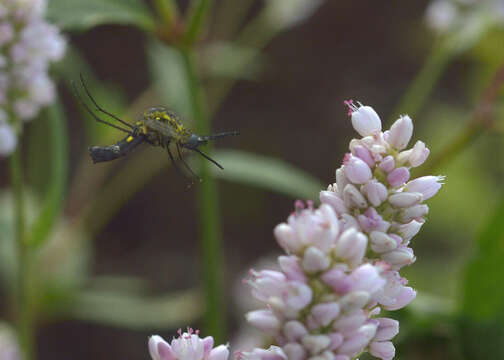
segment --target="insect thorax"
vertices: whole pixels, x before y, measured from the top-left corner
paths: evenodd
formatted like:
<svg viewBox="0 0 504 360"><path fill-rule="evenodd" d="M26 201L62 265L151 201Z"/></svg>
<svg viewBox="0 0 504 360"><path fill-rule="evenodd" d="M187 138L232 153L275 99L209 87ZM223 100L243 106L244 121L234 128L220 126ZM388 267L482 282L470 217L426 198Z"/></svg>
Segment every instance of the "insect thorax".
<svg viewBox="0 0 504 360"><path fill-rule="evenodd" d="M161 106L151 108L144 112L143 119L143 130L145 135L156 133L158 136L171 138L174 142L185 141L190 137L192 133L189 129L185 128L181 121L181 118L175 113Z"/></svg>

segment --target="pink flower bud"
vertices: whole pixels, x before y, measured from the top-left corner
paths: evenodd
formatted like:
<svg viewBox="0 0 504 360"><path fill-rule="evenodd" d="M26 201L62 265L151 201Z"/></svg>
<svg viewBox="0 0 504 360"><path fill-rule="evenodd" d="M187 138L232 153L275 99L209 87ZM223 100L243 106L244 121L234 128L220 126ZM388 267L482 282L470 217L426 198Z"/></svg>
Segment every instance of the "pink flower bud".
<svg viewBox="0 0 504 360"><path fill-rule="evenodd" d="M400 309L404 307L410 303L412 301L413 301L416 296L416 292L413 288L409 287L402 287L398 295L396 296L394 304L387 306L383 307L387 310L391 310L391 311Z"/></svg>
<svg viewBox="0 0 504 360"><path fill-rule="evenodd" d="M393 170L393 171L388 174L387 179L388 183L393 187L398 187L404 184L409 179L410 175L409 170L405 167L400 167Z"/></svg>
<svg viewBox="0 0 504 360"><path fill-rule="evenodd" d="M350 277L346 275L344 270L339 267L335 267L322 275L321 278L327 285L331 286L336 293L342 294L346 293L350 290L352 285L352 281Z"/></svg>
<svg viewBox="0 0 504 360"><path fill-rule="evenodd" d="M357 132L362 136L367 136L381 131L381 120L377 114L372 107L368 106L362 106L360 103L358 107L352 104L351 109L352 110L351 117L352 125Z"/></svg>
<svg viewBox="0 0 504 360"><path fill-rule="evenodd" d="M429 155L430 151L425 145L422 141L417 141L414 146L409 156L408 160L412 167L417 167L421 165L425 162Z"/></svg>
<svg viewBox="0 0 504 360"><path fill-rule="evenodd" d="M349 311L360 309L364 307L370 302L371 296L369 292L365 291L352 291L344 296L339 300L341 308L343 312L351 312Z"/></svg>
<svg viewBox="0 0 504 360"><path fill-rule="evenodd" d="M409 222L412 220L422 219L422 217L429 213L429 208L427 205L423 204L418 204L402 210L400 216L401 221L404 223Z"/></svg>
<svg viewBox="0 0 504 360"><path fill-rule="evenodd" d="M350 356L354 356L360 353L367 346L370 341L375 335L377 326L374 324L366 324L361 326L357 331L344 341L344 343L339 347L338 352L339 353L345 354Z"/></svg>
<svg viewBox="0 0 504 360"><path fill-rule="evenodd" d="M277 317L269 310L256 310L250 312L246 314L246 320L252 325L262 331L271 335L277 334L280 328L280 323Z"/></svg>
<svg viewBox="0 0 504 360"><path fill-rule="evenodd" d="M418 192L399 192L391 195L388 199L389 203L395 207L399 208L403 208L412 206L417 204L422 201L423 197L422 193Z"/></svg>
<svg viewBox="0 0 504 360"><path fill-rule="evenodd" d="M367 202L366 200L362 194L354 185L350 184L348 184L345 188L343 192L343 198L346 206L350 208L353 207L362 208L366 208L367 206Z"/></svg>
<svg viewBox="0 0 504 360"><path fill-rule="evenodd" d="M278 261L280 267L287 278L289 280L300 282L306 282L306 276L302 270L299 264L299 259L295 256L279 256Z"/></svg>
<svg viewBox="0 0 504 360"><path fill-rule="evenodd" d="M293 342L299 341L302 337L308 334L308 332L303 324L299 321L295 320L291 320L286 323L284 327L283 332L287 340Z"/></svg>
<svg viewBox="0 0 504 360"><path fill-rule="evenodd" d="M355 184L364 184L372 178L372 173L370 167L364 161L357 157L350 154L346 154L349 156L345 156L344 164L344 168L346 175L351 182Z"/></svg>
<svg viewBox="0 0 504 360"><path fill-rule="evenodd" d="M391 265L395 267L401 267L405 265L408 265L414 262L416 258L415 257L412 250L409 248L404 247L400 247L390 252L382 254L382 258Z"/></svg>
<svg viewBox="0 0 504 360"><path fill-rule="evenodd" d="M375 161L372 156L369 150L365 147L361 145L356 145L358 146L353 147L352 152L356 157L364 161L369 167L373 167L375 165Z"/></svg>
<svg viewBox="0 0 504 360"><path fill-rule="evenodd" d="M175 360L175 357L171 349L171 346L166 342L158 335L154 335L149 338L148 346L150 355L153 360Z"/></svg>
<svg viewBox="0 0 504 360"><path fill-rule="evenodd" d="M350 277L353 282L352 287L352 291L366 291L372 295L382 289L386 282L380 275L378 269L374 266L368 263L360 266L351 273Z"/></svg>
<svg viewBox="0 0 504 360"><path fill-rule="evenodd" d="M334 359L332 360L350 360L350 357L346 355L344 355L338 354L340 355L335 355Z"/></svg>
<svg viewBox="0 0 504 360"><path fill-rule="evenodd" d="M353 267L361 263L367 246L367 238L363 233L359 232L354 228L350 228L343 233L336 244L334 251L336 256L346 260Z"/></svg>
<svg viewBox="0 0 504 360"><path fill-rule="evenodd" d="M337 188L341 194L341 192L346 186L346 185L350 183L349 179L347 177L343 167L339 168L338 168L335 173L336 175L336 180Z"/></svg>
<svg viewBox="0 0 504 360"><path fill-rule="evenodd" d="M378 318L379 324L377 332L373 340L376 341L384 341L389 340L395 337L399 332L399 322L396 320L388 318Z"/></svg>
<svg viewBox="0 0 504 360"><path fill-rule="evenodd" d="M307 335L303 337L302 342L303 346L307 349L309 353L313 354L317 354L328 348L331 342L331 340L328 336L324 335Z"/></svg>
<svg viewBox="0 0 504 360"><path fill-rule="evenodd" d="M283 348L283 350L289 360L303 360L307 358L306 350L304 348L301 344L295 343L287 343Z"/></svg>
<svg viewBox="0 0 504 360"><path fill-rule="evenodd" d="M342 214L348 212L348 210L343 200L337 193L330 191L321 191L320 194L320 201L333 207L333 208L337 214Z"/></svg>
<svg viewBox="0 0 504 360"><path fill-rule="evenodd" d="M396 241L384 232L376 231L372 231L370 234L371 248L374 252L379 253L384 253L389 252L397 248L398 245Z"/></svg>
<svg viewBox="0 0 504 360"><path fill-rule="evenodd" d="M379 206L382 202L386 200L388 195L386 186L376 180L372 180L365 185L364 186L364 191L370 203L375 207Z"/></svg>
<svg viewBox="0 0 504 360"><path fill-rule="evenodd" d="M406 242L410 241L420 230L423 224L423 222L415 221L417 220L413 220L409 222L410 223L400 225L397 231Z"/></svg>
<svg viewBox="0 0 504 360"><path fill-rule="evenodd" d="M224 345L219 345L211 350L207 358L209 360L227 360L229 356L229 351L228 346Z"/></svg>
<svg viewBox="0 0 504 360"><path fill-rule="evenodd" d="M311 273L322 271L328 268L330 264L330 258L326 256L323 252L318 249L314 247L310 247L305 250L302 265L303 268L306 272Z"/></svg>
<svg viewBox="0 0 504 360"><path fill-rule="evenodd" d="M425 176L414 179L406 184L406 191L411 192L417 192L423 194L423 200L426 200L432 197L438 192L442 185L445 178L442 176Z"/></svg>
<svg viewBox="0 0 504 360"><path fill-rule="evenodd" d="M345 315L339 317L335 322L333 326L333 329L346 334L355 331L363 325L367 319L367 317L363 310L359 309L355 311Z"/></svg>
<svg viewBox="0 0 504 360"><path fill-rule="evenodd" d="M381 162L379 166L381 169L388 173L395 169L395 161L393 157L393 156L388 155L390 156L386 156Z"/></svg>
<svg viewBox="0 0 504 360"><path fill-rule="evenodd" d="M389 131L388 136L387 142L395 148L399 150L405 149L412 136L413 130L413 124L411 118L406 115L400 117L392 126Z"/></svg>
<svg viewBox="0 0 504 360"><path fill-rule="evenodd" d="M260 272L252 271L253 280L248 281L252 288L252 295L258 300L267 302L270 298L274 296L278 297L287 285L287 280L284 274L280 272L268 270L264 270Z"/></svg>
<svg viewBox="0 0 504 360"><path fill-rule="evenodd" d="M315 319L320 325L325 327L330 324L333 320L337 318L340 313L340 305L336 302L332 302L328 303L323 303L315 305L312 309L311 313Z"/></svg>
<svg viewBox="0 0 504 360"><path fill-rule="evenodd" d="M364 231L365 232L369 232L375 230L385 231L389 228L390 224L383 219L374 208L368 208L365 213L358 216L358 220L359 224Z"/></svg>
<svg viewBox="0 0 504 360"><path fill-rule="evenodd" d="M288 253L296 253L300 251L302 246L299 238L292 228L292 227L284 223L280 223L282 224L277 225L274 230L274 234L280 246Z"/></svg>
<svg viewBox="0 0 504 360"><path fill-rule="evenodd" d="M240 352L236 355L238 360L288 360L287 356L281 348L277 346L271 346L267 349L256 348L249 352Z"/></svg>
<svg viewBox="0 0 504 360"><path fill-rule="evenodd" d="M393 344L389 341L386 341L382 342L372 342L370 345L370 351L371 355L383 360L391 360L394 358L395 354L395 349Z"/></svg>
<svg viewBox="0 0 504 360"><path fill-rule="evenodd" d="M333 333L331 333L328 335L331 340L331 342L329 348L330 350L334 350L338 348L343 342L344 338L343 335L337 332Z"/></svg>
<svg viewBox="0 0 504 360"><path fill-rule="evenodd" d="M300 310L307 306L311 302L313 293L311 287L303 283L295 282L290 282L284 295L284 301L287 306L291 309L296 310Z"/></svg>

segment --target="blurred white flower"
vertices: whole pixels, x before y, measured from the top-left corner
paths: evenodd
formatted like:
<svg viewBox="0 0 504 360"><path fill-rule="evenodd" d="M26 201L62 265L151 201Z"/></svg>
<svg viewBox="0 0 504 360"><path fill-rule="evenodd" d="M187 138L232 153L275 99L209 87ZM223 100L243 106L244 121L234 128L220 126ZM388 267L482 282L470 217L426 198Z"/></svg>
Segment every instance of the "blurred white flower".
<svg viewBox="0 0 504 360"><path fill-rule="evenodd" d="M55 87L48 75L49 62L60 60L64 55L66 43L58 28L44 21L43 15L47 6L47 0L2 0L0 7L0 106L5 114L11 114L20 119L26 121L33 119L38 113L40 108L53 102L55 98ZM14 149L16 144L12 126L12 119L4 119L0 132L0 153L5 155ZM21 126L14 126L20 130Z"/></svg>
<svg viewBox="0 0 504 360"><path fill-rule="evenodd" d="M13 331L5 324L0 323L0 359L5 360L21 360L21 356L19 348Z"/></svg>
<svg viewBox="0 0 504 360"><path fill-rule="evenodd" d="M428 6L425 15L427 25L435 31L441 34L460 31L469 28L483 21L490 25L495 24L500 24L504 25L504 1L500 0L432 0Z"/></svg>
<svg viewBox="0 0 504 360"><path fill-rule="evenodd" d="M299 24L308 18L321 6L324 1L322 0L267 0L266 4L267 18L272 26L279 29L284 29L295 26Z"/></svg>

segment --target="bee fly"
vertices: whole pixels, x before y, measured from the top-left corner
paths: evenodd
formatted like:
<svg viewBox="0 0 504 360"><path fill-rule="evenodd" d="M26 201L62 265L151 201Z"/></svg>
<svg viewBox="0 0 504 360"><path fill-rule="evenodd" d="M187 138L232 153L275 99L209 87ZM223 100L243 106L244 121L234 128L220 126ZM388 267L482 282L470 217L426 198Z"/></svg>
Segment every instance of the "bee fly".
<svg viewBox="0 0 504 360"><path fill-rule="evenodd" d="M196 152L222 169L220 164L199 149L200 146L205 145L209 141L218 139L223 137L240 135L238 131L233 131L201 136L184 127L178 115L162 106L151 108L144 112L143 117L132 125L102 108L91 95L81 74L80 78L82 86L87 96L98 111L117 121L120 125L106 121L97 116L79 94L74 82L72 86L76 96L89 114L97 121L112 127L127 134L125 138L112 145L104 146L92 146L88 148L91 157L94 163L110 161L126 155L132 151L140 144L147 143L153 146L159 146L166 149L170 159L176 169L180 171L170 148L170 143L174 144L177 152L178 158L194 178L200 179L183 159L181 149L187 149Z"/></svg>

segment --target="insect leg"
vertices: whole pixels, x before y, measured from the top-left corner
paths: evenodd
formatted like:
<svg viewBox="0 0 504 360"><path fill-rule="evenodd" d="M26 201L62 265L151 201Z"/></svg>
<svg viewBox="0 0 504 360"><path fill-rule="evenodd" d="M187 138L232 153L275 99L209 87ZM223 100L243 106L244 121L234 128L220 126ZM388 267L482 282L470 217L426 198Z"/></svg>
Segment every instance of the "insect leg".
<svg viewBox="0 0 504 360"><path fill-rule="evenodd" d="M187 170L191 173L193 177L197 179L201 182L202 180L190 167L185 161L182 156L179 144L175 142L178 155L179 160L180 160Z"/></svg>
<svg viewBox="0 0 504 360"><path fill-rule="evenodd" d="M103 120L98 117L89 107L84 101L82 97L80 95L78 91L74 82L73 81L71 82L73 89L75 95L82 105L91 116L97 121L127 133L131 133L131 131L118 126Z"/></svg>
<svg viewBox="0 0 504 360"><path fill-rule="evenodd" d="M171 161L173 165L177 172L178 172L184 176L185 176L179 166L177 165L172 153L169 147L170 146L166 146L167 151Z"/></svg>
<svg viewBox="0 0 504 360"><path fill-rule="evenodd" d="M95 100L91 95L84 81L82 74L80 74L80 80L85 92L91 101L95 106L97 110L111 117L128 127L133 128L133 126L127 122L119 118L113 114L107 111L100 106L99 106Z"/></svg>
<svg viewBox="0 0 504 360"><path fill-rule="evenodd" d="M200 150L196 148L192 149L191 150L195 151L205 158L213 163L222 170L224 169L218 162L211 158Z"/></svg>

